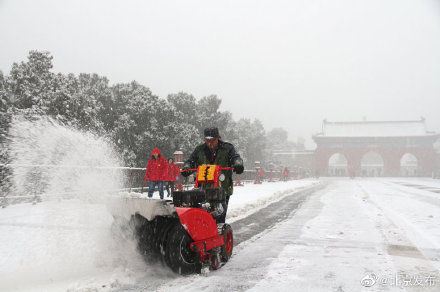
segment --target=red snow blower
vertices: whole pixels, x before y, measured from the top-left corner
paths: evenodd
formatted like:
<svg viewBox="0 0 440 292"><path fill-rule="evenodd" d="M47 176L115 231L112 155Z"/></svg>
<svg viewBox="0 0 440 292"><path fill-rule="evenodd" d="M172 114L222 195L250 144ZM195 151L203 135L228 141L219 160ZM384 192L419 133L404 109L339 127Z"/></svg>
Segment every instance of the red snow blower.
<svg viewBox="0 0 440 292"><path fill-rule="evenodd" d="M138 242L138 247L142 254L146 256L159 255L160 259L175 272L180 274L203 273L220 268L231 256L233 248L233 233L230 225L223 223L217 223L219 217L225 212L226 194L220 185L225 178L222 170L232 170L232 168L223 168L218 165L202 165L195 169L186 170L196 172L195 183L195 188L187 191L174 191L173 196L173 202L169 201L137 197L126 201L124 208L132 214L131 219Z"/></svg>

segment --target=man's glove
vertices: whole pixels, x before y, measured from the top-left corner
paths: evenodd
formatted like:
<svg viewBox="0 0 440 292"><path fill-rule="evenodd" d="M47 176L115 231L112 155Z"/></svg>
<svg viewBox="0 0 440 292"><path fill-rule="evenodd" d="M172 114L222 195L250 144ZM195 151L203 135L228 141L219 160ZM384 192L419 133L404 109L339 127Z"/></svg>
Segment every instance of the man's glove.
<svg viewBox="0 0 440 292"><path fill-rule="evenodd" d="M236 159L234 162L233 168L234 166L234 171L238 174L244 173L242 172L244 171L243 160L241 159Z"/></svg>
<svg viewBox="0 0 440 292"><path fill-rule="evenodd" d="M191 167L188 163L185 163L182 167L181 175L185 177L189 177L187 176L191 175L191 171L188 170L192 168Z"/></svg>

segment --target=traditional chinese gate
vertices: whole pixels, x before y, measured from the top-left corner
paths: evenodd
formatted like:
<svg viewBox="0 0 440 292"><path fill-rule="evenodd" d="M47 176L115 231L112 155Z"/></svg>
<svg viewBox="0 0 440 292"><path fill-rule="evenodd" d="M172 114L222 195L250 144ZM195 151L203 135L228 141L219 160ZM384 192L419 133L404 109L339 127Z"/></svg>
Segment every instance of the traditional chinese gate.
<svg viewBox="0 0 440 292"><path fill-rule="evenodd" d="M417 175L424 176L429 176L435 171L435 165L436 155L433 145L440 135L426 130L425 118L415 121L370 121L348 122L329 122L324 120L322 126L322 133L313 136L313 140L316 142L317 146L315 153L316 167L320 174L328 174L329 160L333 154L338 153L344 155L347 161L347 170L350 175L361 175L361 162L364 155L371 151L378 153L383 159L383 175L388 176L397 176L402 173L400 170L402 157L408 153L417 158Z"/></svg>

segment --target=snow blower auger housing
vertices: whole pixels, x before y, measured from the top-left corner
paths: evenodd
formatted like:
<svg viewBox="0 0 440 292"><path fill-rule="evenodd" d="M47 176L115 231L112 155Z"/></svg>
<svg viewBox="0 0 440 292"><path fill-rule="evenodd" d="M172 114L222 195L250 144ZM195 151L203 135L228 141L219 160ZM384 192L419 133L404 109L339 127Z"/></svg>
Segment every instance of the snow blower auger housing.
<svg viewBox="0 0 440 292"><path fill-rule="evenodd" d="M232 170L232 168L223 168L217 165L202 165L195 169L186 170L196 172L195 188L187 191L174 191L172 201L142 198L126 200L124 210L132 213L130 223L134 228L138 243L138 247L142 254L149 258L157 256L175 272L180 274L203 273L220 268L231 257L233 246L233 233L230 225L223 223L217 223L217 219L223 214L225 209L226 195L220 184L224 179L223 170Z"/></svg>

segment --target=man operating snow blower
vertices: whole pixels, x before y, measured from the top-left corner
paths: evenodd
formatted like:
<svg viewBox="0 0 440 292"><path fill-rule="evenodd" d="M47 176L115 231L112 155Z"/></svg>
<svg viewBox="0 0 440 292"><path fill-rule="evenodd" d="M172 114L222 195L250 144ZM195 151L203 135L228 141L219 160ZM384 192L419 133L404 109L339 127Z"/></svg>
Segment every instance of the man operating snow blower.
<svg viewBox="0 0 440 292"><path fill-rule="evenodd" d="M237 174L241 174L244 170L243 161L231 143L225 142L220 139L218 128L214 127L204 129L204 135L205 143L198 145L189 158L184 164L182 174L184 176L189 176L192 172L188 169L194 169L201 165L206 164L220 165L222 167L232 167ZM225 223L227 209L230 197L233 192L233 188L232 171L228 169L225 173L225 178L221 185L221 187L225 190L226 196L226 202L224 208L224 213L217 219L217 223ZM206 183L202 188L213 187L207 184Z"/></svg>
<svg viewBox="0 0 440 292"><path fill-rule="evenodd" d="M173 192L173 201L148 198L140 196L131 196L116 201L112 208L115 218L130 218L128 225L133 227L138 244L139 251L146 257L158 257L175 272L184 275L195 273L207 274L211 270L216 270L226 264L232 255L234 241L232 227L225 222L227 206L233 190L232 177L232 171L241 174L244 169L242 160L235 150L232 144L221 141L217 128L209 128L204 131L205 143L198 146L184 165L182 175L188 176L191 172L195 172L196 177L194 189ZM159 164L158 155L150 161Z"/></svg>

